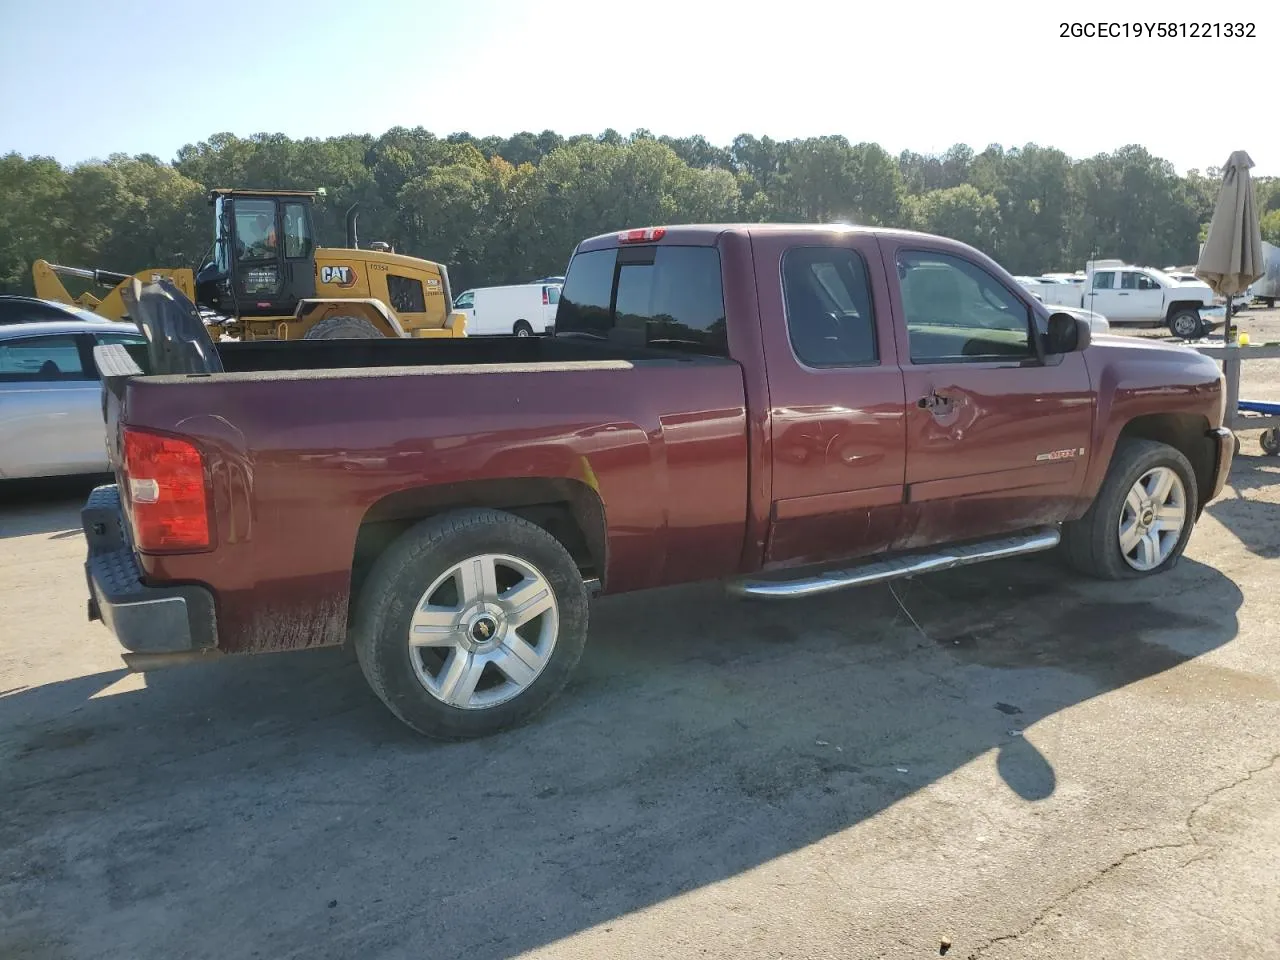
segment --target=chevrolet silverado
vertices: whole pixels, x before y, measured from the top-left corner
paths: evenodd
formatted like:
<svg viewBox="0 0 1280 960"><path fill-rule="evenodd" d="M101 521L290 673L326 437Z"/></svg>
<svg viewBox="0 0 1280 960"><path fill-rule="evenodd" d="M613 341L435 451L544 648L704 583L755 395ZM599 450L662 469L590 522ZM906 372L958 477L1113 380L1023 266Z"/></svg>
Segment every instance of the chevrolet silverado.
<svg viewBox="0 0 1280 960"><path fill-rule="evenodd" d="M371 688L396 716L420 733L445 739L485 735L527 720L563 689L586 644L591 596L717 579L741 597L776 601L1054 547L1079 572L1112 580L1157 575L1177 562L1206 503L1220 493L1232 458L1221 374L1213 362L1184 347L1091 333L1087 320L1050 311L986 255L946 238L889 229L761 224L640 228L586 239L573 253L550 338L210 343L187 301L163 283L133 290L131 314L149 339L145 346L98 346L109 451L118 483L96 489L83 510L91 615L111 627L135 670L232 654L351 644Z"/></svg>

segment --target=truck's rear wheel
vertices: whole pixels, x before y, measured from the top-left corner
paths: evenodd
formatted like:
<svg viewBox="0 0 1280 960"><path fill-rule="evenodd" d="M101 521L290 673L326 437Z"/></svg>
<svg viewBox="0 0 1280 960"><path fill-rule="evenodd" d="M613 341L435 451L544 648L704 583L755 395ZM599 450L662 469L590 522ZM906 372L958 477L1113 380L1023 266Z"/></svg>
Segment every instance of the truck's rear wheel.
<svg viewBox="0 0 1280 960"><path fill-rule="evenodd" d="M1151 440L1128 438L1120 441L1099 493L1083 518L1063 524L1063 549L1068 562L1080 572L1103 579L1117 580L1147 576L1170 569L1180 557L1192 532L1198 495L1195 473L1186 457L1173 447Z"/></svg>
<svg viewBox="0 0 1280 960"><path fill-rule="evenodd" d="M365 339L382 338L382 333L368 320L362 317L346 315L338 315L324 318L307 330L302 339Z"/></svg>
<svg viewBox="0 0 1280 960"><path fill-rule="evenodd" d="M521 518L495 510L471 508L420 522L397 539L374 564L357 603L352 639L362 669L372 689L397 717L419 733L441 739L464 739L494 733L526 721L561 692L581 656L587 634L588 600L579 569L563 545L541 528Z"/></svg>
<svg viewBox="0 0 1280 960"><path fill-rule="evenodd" d="M528 337L532 336L533 332L531 325L526 320L518 320L515 324L513 330L514 335L518 337Z"/></svg>
<svg viewBox="0 0 1280 960"><path fill-rule="evenodd" d="M1169 317L1168 326L1173 335L1185 339L1198 339L1204 336L1207 331L1207 325L1195 309L1178 309Z"/></svg>

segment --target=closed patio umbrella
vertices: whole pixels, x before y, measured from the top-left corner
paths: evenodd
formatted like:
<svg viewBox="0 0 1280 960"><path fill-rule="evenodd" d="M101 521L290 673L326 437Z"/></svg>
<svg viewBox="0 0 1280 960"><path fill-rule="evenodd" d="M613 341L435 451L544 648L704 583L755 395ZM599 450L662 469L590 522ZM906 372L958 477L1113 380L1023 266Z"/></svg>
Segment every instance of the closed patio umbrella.
<svg viewBox="0 0 1280 960"><path fill-rule="evenodd" d="M1231 343L1234 339L1231 322L1232 296L1243 292L1264 273L1259 220L1254 190L1249 171L1254 164L1245 151L1234 151L1229 158L1223 172L1223 182L1206 238L1195 271L1196 276L1203 280L1218 294L1226 298L1226 325L1224 329L1224 342Z"/></svg>

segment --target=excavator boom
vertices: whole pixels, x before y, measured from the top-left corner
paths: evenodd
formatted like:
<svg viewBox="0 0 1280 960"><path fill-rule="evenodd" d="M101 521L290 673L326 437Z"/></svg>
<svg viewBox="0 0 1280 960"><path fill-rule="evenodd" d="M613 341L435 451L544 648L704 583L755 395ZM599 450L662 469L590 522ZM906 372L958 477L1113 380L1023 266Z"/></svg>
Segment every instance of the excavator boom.
<svg viewBox="0 0 1280 960"><path fill-rule="evenodd" d="M194 272L187 268L149 268L130 275L107 270L72 267L36 260L32 269L36 296L43 299L76 305L109 319L118 320L127 316L127 309L121 295L124 286L136 277L143 283L156 282L163 277L169 279L190 299L194 300L195 294ZM62 281L63 276L86 280L110 290L100 298L89 291L73 297Z"/></svg>

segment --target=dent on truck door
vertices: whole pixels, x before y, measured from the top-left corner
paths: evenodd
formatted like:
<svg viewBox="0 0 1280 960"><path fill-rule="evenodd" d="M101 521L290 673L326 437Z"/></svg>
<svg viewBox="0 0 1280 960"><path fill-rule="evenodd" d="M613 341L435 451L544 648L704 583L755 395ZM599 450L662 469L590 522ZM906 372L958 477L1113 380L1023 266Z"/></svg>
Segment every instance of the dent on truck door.
<svg viewBox="0 0 1280 960"><path fill-rule="evenodd" d="M1002 533L1063 519L1082 483L1092 428L1093 402L1088 373L1080 352L1041 361L1033 344L1034 318L1029 305L986 268L961 256L932 250L899 248L893 251L899 312L904 321L897 332L906 394L906 502L900 548Z"/></svg>
<svg viewBox="0 0 1280 960"><path fill-rule="evenodd" d="M772 513L765 562L778 565L855 557L885 549L896 536L902 509L905 450L902 376L898 367L885 274L874 236L845 233L807 237L805 245L765 234L753 238L771 407Z"/></svg>

